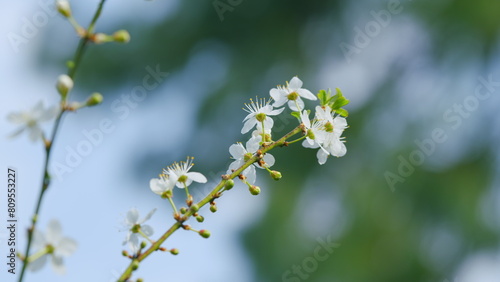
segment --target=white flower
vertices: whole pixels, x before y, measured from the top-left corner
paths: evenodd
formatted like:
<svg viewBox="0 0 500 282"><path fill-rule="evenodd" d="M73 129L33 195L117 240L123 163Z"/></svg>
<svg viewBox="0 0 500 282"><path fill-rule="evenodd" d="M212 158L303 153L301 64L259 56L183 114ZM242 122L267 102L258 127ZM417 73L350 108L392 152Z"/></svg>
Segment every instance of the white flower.
<svg viewBox="0 0 500 282"><path fill-rule="evenodd" d="M34 142L35 141L42 136L42 131L39 125L40 122L48 121L56 116L58 112L58 108L54 107L46 109L44 109L43 102L39 101L30 111L26 111L17 113L12 113L7 116L8 120L13 123L22 125L24 125L9 136L14 137L20 134L26 130L29 132L30 139Z"/></svg>
<svg viewBox="0 0 500 282"><path fill-rule="evenodd" d="M165 174L161 174L160 173L159 178L152 178L150 181L150 189L155 193L161 196L165 194L165 192L170 191L172 190L175 185L175 182L169 177L170 176Z"/></svg>
<svg viewBox="0 0 500 282"><path fill-rule="evenodd" d="M59 93L64 97L66 97L69 91L73 88L74 84L73 80L68 75L64 74L63 74L59 76L56 85L56 87ZM66 2L67 5L69 10L69 3Z"/></svg>
<svg viewBox="0 0 500 282"><path fill-rule="evenodd" d="M48 256L51 256L51 261L54 271L60 274L65 274L65 268L63 264L63 258L71 255L77 249L77 243L73 239L62 236L62 229L60 223L56 220L51 220L48 224L47 229L45 234L36 229L34 230L33 245L36 249L45 249L46 253L28 264L28 268L33 271L36 271L40 269L45 265Z"/></svg>
<svg viewBox="0 0 500 282"><path fill-rule="evenodd" d="M316 108L315 121L311 124L305 110L301 115L302 121L307 129L312 131L315 137L315 140L307 140L311 138L307 137L302 146L309 148L320 148L317 153L318 163L322 164L326 163L327 157L330 155L338 157L344 156L346 153L346 148L341 136L347 126L347 122L345 118L339 116L333 117L329 106L322 107L318 106Z"/></svg>
<svg viewBox="0 0 500 282"><path fill-rule="evenodd" d="M188 187L193 181L200 183L206 183L207 179L204 175L198 172L188 172L194 164L192 162L194 158L190 158L188 157L186 162L181 161L180 163L175 163L166 169L163 170L164 174L168 174L170 178L175 183L177 187L182 188Z"/></svg>
<svg viewBox="0 0 500 282"><path fill-rule="evenodd" d="M132 208L132 209L128 211L125 220L123 224L128 232L124 241L123 244L124 245L128 243L131 250L135 253L140 249L140 245L138 236L140 235L139 231L140 232L149 237L149 236L153 235L154 231L152 227L148 225L144 225L143 223L151 218L156 210L156 208L150 211L146 216L146 217L139 221L139 213L136 208Z"/></svg>
<svg viewBox="0 0 500 282"><path fill-rule="evenodd" d="M237 143L230 146L229 151L231 155L234 160L230 165L228 169L227 174L231 174L235 170L239 168L251 158L259 148L259 143L262 137L258 136L256 137L252 137L246 144L246 149L241 143ZM254 162L254 166L250 166L245 169L241 174L245 176L250 184L254 184L256 180L256 176L255 167L264 168ZM275 159L271 154L266 153L263 158L265 163L267 167L271 167L275 163Z"/></svg>
<svg viewBox="0 0 500 282"><path fill-rule="evenodd" d="M275 100L274 107L281 107L287 102L290 109L294 111L301 111L304 107L304 103L301 98L312 100L317 100L316 96L312 94L309 90L302 88L303 82L297 77L293 77L289 83L284 87L283 86L279 86L270 90L271 97Z"/></svg>
<svg viewBox="0 0 500 282"><path fill-rule="evenodd" d="M243 109L249 113L242 122L245 122L243 127L240 133L244 134L251 130L255 126L263 126L265 130L273 128L274 123L273 119L268 116L274 116L280 114L285 108L277 109L273 109L273 106L269 104L270 100L269 99L266 103L265 99L260 99L260 101L254 102L251 98L251 104L245 104L247 109Z"/></svg>
<svg viewBox="0 0 500 282"><path fill-rule="evenodd" d="M314 119L312 123L309 118L309 115L305 109L300 116L302 122L307 130L306 135L306 139L303 141L302 145L307 148L316 148L320 147L320 143L322 143L325 137L325 131L323 131L323 124L319 119Z"/></svg>

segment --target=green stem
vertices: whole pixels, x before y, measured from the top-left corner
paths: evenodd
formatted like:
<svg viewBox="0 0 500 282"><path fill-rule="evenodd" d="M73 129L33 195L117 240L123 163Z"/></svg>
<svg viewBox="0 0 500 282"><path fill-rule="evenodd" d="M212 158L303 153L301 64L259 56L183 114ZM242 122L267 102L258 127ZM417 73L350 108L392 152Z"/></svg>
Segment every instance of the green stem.
<svg viewBox="0 0 500 282"><path fill-rule="evenodd" d="M30 250L32 243L34 230L35 230L42 202L45 192L50 185L51 177L48 171L48 167L51 155L51 150L58 132L59 131L62 118L65 112L65 101L62 101L61 106L61 110L55 119L54 128L50 140L45 140L45 159L43 171L44 171L44 175L34 213L31 220L31 225L28 229L27 243L24 255L25 259L19 276L18 282L22 282L23 280L26 269L30 261L28 259ZM76 70L79 65L85 49L85 47L89 40L88 36L81 39L73 60L74 64L72 68L69 69L68 74L73 80ZM90 24L88 30L92 30L101 12L103 5L106 0L101 0L95 15Z"/></svg>
<svg viewBox="0 0 500 282"><path fill-rule="evenodd" d="M45 255L49 253L48 249L50 248L46 247L44 248L27 258L27 262L28 260L30 263L40 258L44 255Z"/></svg>
<svg viewBox="0 0 500 282"><path fill-rule="evenodd" d="M301 137L292 141L287 142L288 144L292 144L296 142L300 141L306 138L308 136L306 135L305 135Z"/></svg>
<svg viewBox="0 0 500 282"><path fill-rule="evenodd" d="M155 242L149 238L140 228L138 231L138 232L140 235L146 239L152 244Z"/></svg>
<svg viewBox="0 0 500 282"><path fill-rule="evenodd" d="M188 187L184 181L184 187L186 194L186 198L188 199L190 194L189 193Z"/></svg>
<svg viewBox="0 0 500 282"><path fill-rule="evenodd" d="M193 212L190 208L187 213L183 217L183 219L174 223L158 240L131 262L127 268L123 273L118 280L120 282L126 282L131 277L133 270L135 261L140 262L147 258L151 253L159 249L162 243L173 234L179 227L192 216ZM200 208L212 201L220 196L220 190L224 188L224 185L227 180L236 178L239 175L248 167L260 159L256 154L239 168L219 182L206 197L197 203L198 207ZM260 149L263 154L279 146L283 146L288 138L303 131L301 124L278 140Z"/></svg>
<svg viewBox="0 0 500 282"><path fill-rule="evenodd" d="M174 214L177 214L178 212L174 202L172 199L172 197L167 197L167 198L169 201L174 211Z"/></svg>

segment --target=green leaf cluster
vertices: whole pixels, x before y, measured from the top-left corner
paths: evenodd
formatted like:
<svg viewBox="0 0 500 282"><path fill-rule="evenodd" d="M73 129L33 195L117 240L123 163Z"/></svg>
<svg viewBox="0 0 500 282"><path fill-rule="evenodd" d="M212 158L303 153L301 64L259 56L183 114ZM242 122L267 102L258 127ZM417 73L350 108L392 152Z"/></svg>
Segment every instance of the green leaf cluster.
<svg viewBox="0 0 500 282"><path fill-rule="evenodd" d="M332 96L331 91L329 88L328 91L324 90L320 90L317 95L320 101L321 106L329 106L332 110L334 112L344 117L348 117L348 111L342 108L343 106L347 105L350 101L343 96L342 91L338 88L336 88L336 94Z"/></svg>

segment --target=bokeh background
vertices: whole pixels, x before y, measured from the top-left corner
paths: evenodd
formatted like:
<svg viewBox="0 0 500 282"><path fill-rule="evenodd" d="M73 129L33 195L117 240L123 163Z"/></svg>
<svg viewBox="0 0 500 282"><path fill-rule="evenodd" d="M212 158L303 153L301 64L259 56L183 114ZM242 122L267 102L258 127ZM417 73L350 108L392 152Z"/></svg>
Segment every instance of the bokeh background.
<svg viewBox="0 0 500 282"><path fill-rule="evenodd" d="M72 99L81 101L96 90L106 97L102 105L66 115L54 149L51 170L60 172L44 199L39 226L42 230L53 217L61 221L64 233L78 241L80 249L65 261L67 275L58 276L47 266L37 273L28 273L27 281L114 281L129 263L120 254L125 233L119 231L124 216L129 209L136 206L143 216L156 206L158 210L149 222L160 235L172 222L168 203L149 191L149 179L156 176L164 166L194 155L195 168L215 183L230 162L228 149L231 144L248 138L239 134L245 114L240 108L253 96L267 97L269 89L298 75L310 91L340 87L349 100L349 129L345 131L348 154L341 158L330 158L324 166L318 165L314 152L298 145L275 150L276 169L283 173L283 179L274 183L263 170L257 177L263 193L255 198L240 184L218 201L218 213L202 210L206 222L192 225L212 231L212 237L206 240L192 232L178 231L164 246L180 248L179 256L156 252L140 266L134 277L152 281L405 281L452 282L500 281L500 180L499 175L500 107L500 47L500 2L491 0L407 1L175 1L107 1L96 29L107 34L123 28L129 31L133 40L125 45L113 43L90 47L77 74ZM25 134L13 140L6 137L17 128L5 120L7 113L28 109L41 100L48 106L59 101L53 84L77 46L78 39L68 22L53 12L52 1L2 1L0 15L1 52L0 114L2 171L11 166L18 170L18 246L24 251L25 234L38 192L44 156L41 143L31 143ZM68 167L67 155L87 138L84 132L95 132L103 120L112 121L113 132L104 133L88 154ZM140 101L126 102L125 97L142 85L150 67L169 74ZM99 1L72 1L75 18L86 27ZM276 137L294 126L294 118L276 120ZM7 251L5 227L0 229L0 253L4 262ZM6 190L2 189L0 200L2 227L6 222ZM190 190L198 200L209 188L195 184ZM0 269L0 281L15 281L2 262ZM314 255L327 241L336 244L334 249ZM431 141L437 130L442 135L439 142ZM2 173L2 185L6 184L6 173ZM66 166L67 171L58 170L57 165ZM50 121L44 128L51 131Z"/></svg>

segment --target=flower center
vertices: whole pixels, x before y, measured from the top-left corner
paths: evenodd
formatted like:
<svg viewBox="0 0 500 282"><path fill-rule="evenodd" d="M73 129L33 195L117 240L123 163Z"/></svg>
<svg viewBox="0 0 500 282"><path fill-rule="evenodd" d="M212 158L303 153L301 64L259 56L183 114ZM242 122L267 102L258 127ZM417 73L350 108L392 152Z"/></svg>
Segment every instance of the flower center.
<svg viewBox="0 0 500 282"><path fill-rule="evenodd" d="M297 100L298 96L299 96L297 92L295 92L295 91L287 95L288 100L295 101L293 100Z"/></svg>
<svg viewBox="0 0 500 282"><path fill-rule="evenodd" d="M264 113L257 113L255 117L257 121L262 122L266 119L266 114Z"/></svg>
<svg viewBox="0 0 500 282"><path fill-rule="evenodd" d="M178 178L178 182L184 183L184 181L185 183L188 177L185 175L183 175Z"/></svg>
<svg viewBox="0 0 500 282"><path fill-rule="evenodd" d="M334 128L333 124L331 122L327 122L324 126L326 132L331 132L329 133L333 132Z"/></svg>
<svg viewBox="0 0 500 282"><path fill-rule="evenodd" d="M48 244L47 246L46 244L46 249L48 254L52 254L54 252L55 248L50 244Z"/></svg>
<svg viewBox="0 0 500 282"><path fill-rule="evenodd" d="M140 224L136 224L129 230L133 233L138 233L141 228Z"/></svg>
<svg viewBox="0 0 500 282"><path fill-rule="evenodd" d="M315 139L315 136L312 130L310 128L307 133L307 137L313 140Z"/></svg>

